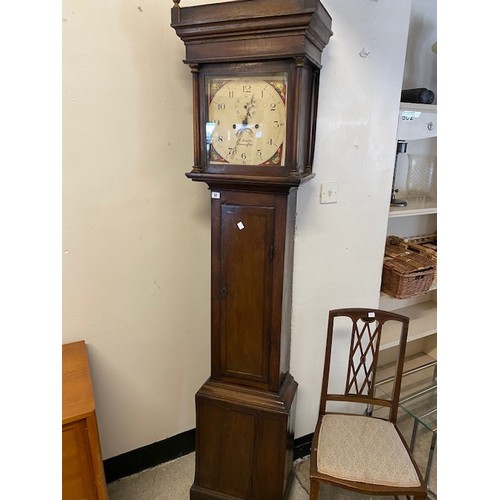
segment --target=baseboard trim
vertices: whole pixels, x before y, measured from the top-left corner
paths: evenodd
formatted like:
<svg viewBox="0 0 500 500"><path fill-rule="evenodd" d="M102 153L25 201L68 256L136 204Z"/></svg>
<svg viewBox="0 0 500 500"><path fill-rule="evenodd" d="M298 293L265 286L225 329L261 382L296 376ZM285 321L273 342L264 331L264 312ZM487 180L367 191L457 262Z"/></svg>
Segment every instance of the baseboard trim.
<svg viewBox="0 0 500 500"><path fill-rule="evenodd" d="M195 428L166 439L104 460L104 468L107 484L122 478L186 455L195 451ZM309 434L300 438L294 440L294 460L305 457L310 454L313 434Z"/></svg>
<svg viewBox="0 0 500 500"><path fill-rule="evenodd" d="M311 433L294 440L294 461L298 459L303 458L310 455L313 437L313 433Z"/></svg>
<svg viewBox="0 0 500 500"><path fill-rule="evenodd" d="M195 451L195 429L191 429L175 436L141 447L111 458L104 460L104 468L107 484L119 479L141 471L181 457Z"/></svg>

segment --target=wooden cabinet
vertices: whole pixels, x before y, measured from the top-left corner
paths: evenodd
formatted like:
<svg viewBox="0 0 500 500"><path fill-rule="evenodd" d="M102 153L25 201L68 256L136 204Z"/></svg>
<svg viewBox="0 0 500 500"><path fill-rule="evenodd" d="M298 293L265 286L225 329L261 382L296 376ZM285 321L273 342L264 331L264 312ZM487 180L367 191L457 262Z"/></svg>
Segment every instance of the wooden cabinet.
<svg viewBox="0 0 500 500"><path fill-rule="evenodd" d="M108 499L100 447L92 386L85 341L62 345L62 500L104 500Z"/></svg>

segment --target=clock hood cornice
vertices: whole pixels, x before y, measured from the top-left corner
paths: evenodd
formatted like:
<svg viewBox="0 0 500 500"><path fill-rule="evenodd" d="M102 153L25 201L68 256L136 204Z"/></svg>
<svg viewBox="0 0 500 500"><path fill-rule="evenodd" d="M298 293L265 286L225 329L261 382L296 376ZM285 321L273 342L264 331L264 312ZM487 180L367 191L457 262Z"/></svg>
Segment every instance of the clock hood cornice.
<svg viewBox="0 0 500 500"><path fill-rule="evenodd" d="M233 62L294 57L305 57L317 66L321 68L321 53L332 35L331 27L332 19L320 0L237 0L237 1L188 7L180 7L177 1L171 11L171 25L186 46L186 64L199 64L215 62ZM219 57L222 52L225 58Z"/></svg>

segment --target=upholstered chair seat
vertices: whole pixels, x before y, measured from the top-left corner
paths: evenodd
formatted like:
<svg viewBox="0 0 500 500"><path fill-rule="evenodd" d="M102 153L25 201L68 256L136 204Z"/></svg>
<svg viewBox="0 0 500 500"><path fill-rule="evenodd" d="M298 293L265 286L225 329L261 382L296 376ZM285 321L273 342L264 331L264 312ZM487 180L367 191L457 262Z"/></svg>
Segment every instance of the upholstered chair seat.
<svg viewBox="0 0 500 500"><path fill-rule="evenodd" d="M396 487L417 487L421 484L418 475L405 447L394 425L390 421L359 415L325 414L322 419L319 435L317 455L318 472L344 480Z"/></svg>

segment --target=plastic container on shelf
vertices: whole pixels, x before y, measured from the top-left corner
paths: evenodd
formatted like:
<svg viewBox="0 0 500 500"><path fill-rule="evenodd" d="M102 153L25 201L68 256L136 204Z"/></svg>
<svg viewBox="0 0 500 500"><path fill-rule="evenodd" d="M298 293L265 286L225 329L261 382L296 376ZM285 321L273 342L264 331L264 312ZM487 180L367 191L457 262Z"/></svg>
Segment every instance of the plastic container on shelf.
<svg viewBox="0 0 500 500"><path fill-rule="evenodd" d="M408 197L420 198L421 197L430 197L435 190L435 178L437 161L436 155L408 154L408 171L406 185Z"/></svg>

